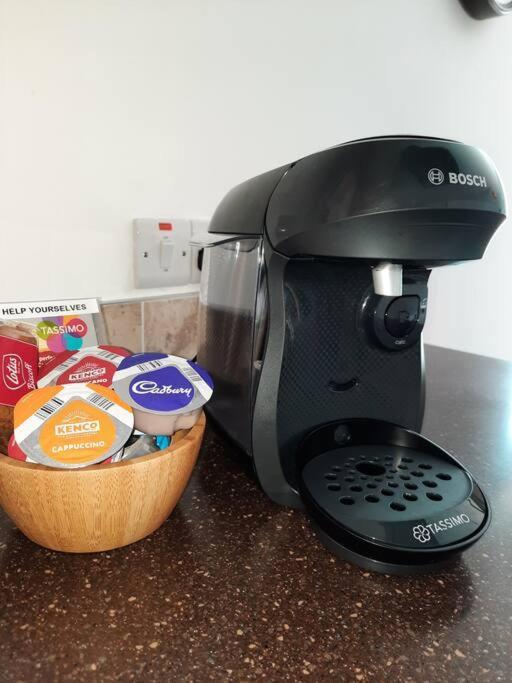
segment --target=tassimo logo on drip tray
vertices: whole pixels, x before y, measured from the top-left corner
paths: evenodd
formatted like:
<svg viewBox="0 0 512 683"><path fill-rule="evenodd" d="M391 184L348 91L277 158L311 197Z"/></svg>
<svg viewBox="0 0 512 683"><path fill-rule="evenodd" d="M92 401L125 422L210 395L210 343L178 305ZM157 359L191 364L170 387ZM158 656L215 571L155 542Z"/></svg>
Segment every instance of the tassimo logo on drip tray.
<svg viewBox="0 0 512 683"><path fill-rule="evenodd" d="M456 516L453 516L424 525L421 524L413 527L413 537L421 543L425 543L431 540L432 536L460 525L469 523L471 521L468 515L464 513Z"/></svg>

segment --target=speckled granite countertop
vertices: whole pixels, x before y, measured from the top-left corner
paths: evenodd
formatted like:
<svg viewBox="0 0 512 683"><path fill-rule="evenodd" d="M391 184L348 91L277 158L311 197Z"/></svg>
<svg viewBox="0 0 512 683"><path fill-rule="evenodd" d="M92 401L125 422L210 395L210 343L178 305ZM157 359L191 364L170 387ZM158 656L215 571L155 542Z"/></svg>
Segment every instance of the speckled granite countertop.
<svg viewBox="0 0 512 683"><path fill-rule="evenodd" d="M196 471L181 502L164 526L148 539L126 548L100 555L71 556L48 551L29 542L0 511L0 681L245 681L265 679L272 681L510 681L512 677L512 547L510 525L512 509L512 367L508 363L432 348L427 350L428 399L424 433L461 457L488 492L495 513L491 529L454 569L429 577L405 579L371 574L337 559L319 544L304 514L274 506L232 457L233 451L216 433L208 432Z"/></svg>

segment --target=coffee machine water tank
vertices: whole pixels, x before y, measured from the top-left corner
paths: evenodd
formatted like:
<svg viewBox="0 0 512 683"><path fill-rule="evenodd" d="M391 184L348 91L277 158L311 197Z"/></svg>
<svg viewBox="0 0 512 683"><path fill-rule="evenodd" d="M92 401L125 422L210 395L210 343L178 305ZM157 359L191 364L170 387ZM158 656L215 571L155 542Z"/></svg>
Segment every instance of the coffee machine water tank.
<svg viewBox="0 0 512 683"><path fill-rule="evenodd" d="M199 361L214 377L215 393L209 405L209 415L252 460L260 484L274 502L306 509L324 543L336 553L371 569L407 573L439 566L476 541L489 524L490 513L484 494L464 467L442 449L420 436L424 405L423 351L421 333L426 319L430 271L437 266L481 258L492 235L506 216L505 196L497 173L490 159L478 149L448 140L422 137L398 136L358 140L314 154L246 181L229 192L216 210L207 235L194 237L204 252L200 292ZM435 529L436 520L455 520L441 533L419 534L418 529Z"/></svg>

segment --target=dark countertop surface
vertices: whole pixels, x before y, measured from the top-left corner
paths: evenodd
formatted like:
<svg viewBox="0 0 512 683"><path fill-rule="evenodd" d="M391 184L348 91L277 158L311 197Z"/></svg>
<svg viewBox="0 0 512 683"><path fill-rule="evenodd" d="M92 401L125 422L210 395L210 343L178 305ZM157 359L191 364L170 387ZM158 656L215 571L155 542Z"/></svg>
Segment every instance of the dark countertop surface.
<svg viewBox="0 0 512 683"><path fill-rule="evenodd" d="M367 572L332 556L317 540L304 513L278 507L269 501L239 463L227 456L234 450L210 429L188 489L168 521L150 537L127 548L96 555L64 555L30 543L0 511L0 681L248 681L252 680L377 681L511 681L512 675L512 547L510 525L512 506L512 366L506 362L427 347L427 408L423 433L456 455L469 467L491 499L494 519L490 529L455 567L436 575L413 578L391 577Z"/></svg>

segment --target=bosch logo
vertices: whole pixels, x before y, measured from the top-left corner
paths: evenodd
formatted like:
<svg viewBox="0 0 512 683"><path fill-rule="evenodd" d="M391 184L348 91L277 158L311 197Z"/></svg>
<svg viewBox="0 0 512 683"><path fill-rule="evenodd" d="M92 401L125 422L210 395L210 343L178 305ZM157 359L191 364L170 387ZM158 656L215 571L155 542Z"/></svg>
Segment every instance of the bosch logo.
<svg viewBox="0 0 512 683"><path fill-rule="evenodd" d="M450 184L466 185L472 187L476 187L487 188L487 177L474 174L464 173L448 172L447 174L448 180ZM437 186L441 185L445 182L446 174L440 168L432 168L427 172L427 177L430 183Z"/></svg>
<svg viewBox="0 0 512 683"><path fill-rule="evenodd" d="M431 184L436 185L441 185L444 181L445 177L443 171L437 168L433 168L428 171L427 177Z"/></svg>
<svg viewBox="0 0 512 683"><path fill-rule="evenodd" d="M422 543L428 542L431 538L431 534L428 528L422 525L418 525L413 528L413 535L415 539Z"/></svg>
<svg viewBox="0 0 512 683"><path fill-rule="evenodd" d="M449 172L449 180L450 184L456 184L472 186L487 188L487 181L485 176L481 176L472 174L457 173Z"/></svg>

